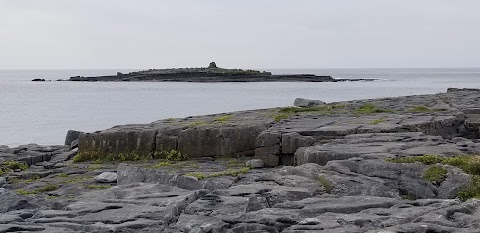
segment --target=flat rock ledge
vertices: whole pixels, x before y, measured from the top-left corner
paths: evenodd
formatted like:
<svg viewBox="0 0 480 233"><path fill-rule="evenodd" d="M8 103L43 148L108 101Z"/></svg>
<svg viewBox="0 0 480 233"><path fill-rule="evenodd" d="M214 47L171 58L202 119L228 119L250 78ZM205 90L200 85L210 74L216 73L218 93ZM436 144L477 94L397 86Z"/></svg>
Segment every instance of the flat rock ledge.
<svg viewBox="0 0 480 233"><path fill-rule="evenodd" d="M466 89L450 89L445 93L426 95L330 103L302 99L296 103L307 107L264 109L157 121L149 124L119 126L93 133L69 132L64 146L41 146L33 144L12 148L0 146L0 161L19 160L31 166L26 170L16 169L0 174L0 232L184 232L193 233L286 232L290 233L339 232L399 233L404 232L480 232L480 199L458 199L460 191L471 186L472 175L457 167L448 164L411 162L399 164L398 159L428 157L436 159L456 158L461 155L480 154L479 128L480 124L480 90ZM188 161L143 160L132 162L72 162L71 157L84 153L99 157L124 154L149 155L170 150L176 150L189 157ZM443 171L440 181L427 179L426 174L433 168ZM98 183L106 179L109 183Z"/></svg>

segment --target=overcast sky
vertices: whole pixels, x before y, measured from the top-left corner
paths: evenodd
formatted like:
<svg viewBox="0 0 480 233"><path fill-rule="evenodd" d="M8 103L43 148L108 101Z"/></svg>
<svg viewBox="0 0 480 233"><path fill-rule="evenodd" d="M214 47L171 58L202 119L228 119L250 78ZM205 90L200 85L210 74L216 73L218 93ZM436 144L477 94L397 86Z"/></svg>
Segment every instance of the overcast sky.
<svg viewBox="0 0 480 233"><path fill-rule="evenodd" d="M190 67L206 66L211 61L216 61L220 67L261 68L379 68L430 67L480 67L480 0L242 0L235 1L221 0L54 0L0 0L0 69L145 68Z"/></svg>

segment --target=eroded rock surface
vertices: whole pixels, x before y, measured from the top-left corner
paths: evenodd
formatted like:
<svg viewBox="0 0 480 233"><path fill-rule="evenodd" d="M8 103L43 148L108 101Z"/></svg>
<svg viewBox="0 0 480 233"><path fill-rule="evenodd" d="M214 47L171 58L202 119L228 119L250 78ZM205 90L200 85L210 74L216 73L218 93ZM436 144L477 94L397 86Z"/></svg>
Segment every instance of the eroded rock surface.
<svg viewBox="0 0 480 233"><path fill-rule="evenodd" d="M102 131L79 134L78 148L73 147L75 136L67 146L48 146L30 145L14 148L0 147L0 162L15 160L23 161L31 166L25 170L10 170L1 175L0 187L0 232L202 232L207 233L230 232L356 232L480 232L480 201L473 199L464 201L458 197L464 189L471 187L475 174L453 163L427 162L398 162L398 158L419 158L429 154L436 160L479 154L480 90L450 89L447 93L324 104L314 104L309 107L266 109L157 121L150 124L119 126ZM150 155L172 149L188 156L189 161L139 160L132 162L110 162L101 160L112 154L127 154ZM73 163L71 159L78 152L97 156L99 160ZM434 167L444 172L434 180L425 175ZM96 176L102 177L113 183L97 183Z"/></svg>

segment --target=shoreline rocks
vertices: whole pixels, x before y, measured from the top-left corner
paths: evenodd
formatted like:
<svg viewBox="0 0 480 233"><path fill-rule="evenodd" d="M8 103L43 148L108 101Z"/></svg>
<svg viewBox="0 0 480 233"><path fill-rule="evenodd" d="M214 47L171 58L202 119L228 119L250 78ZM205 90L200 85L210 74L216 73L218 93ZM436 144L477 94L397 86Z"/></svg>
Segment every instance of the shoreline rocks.
<svg viewBox="0 0 480 233"><path fill-rule="evenodd" d="M305 107L272 108L156 121L149 124L126 125L92 133L68 131L65 146L41 146L33 144L13 148L0 147L0 167L8 168L0 177L0 227L0 232L27 231L50 232L198 232L206 233L235 232L356 232L378 233L383 232L479 232L480 200L470 198L477 187L480 146L479 132L480 128L480 90L464 89L449 89L446 93L332 103L304 100L294 102ZM90 161L71 161L74 155L91 156ZM31 166L27 169L5 161L23 161ZM153 159L158 154L164 155L159 159ZM130 158L136 161L124 161Z"/></svg>

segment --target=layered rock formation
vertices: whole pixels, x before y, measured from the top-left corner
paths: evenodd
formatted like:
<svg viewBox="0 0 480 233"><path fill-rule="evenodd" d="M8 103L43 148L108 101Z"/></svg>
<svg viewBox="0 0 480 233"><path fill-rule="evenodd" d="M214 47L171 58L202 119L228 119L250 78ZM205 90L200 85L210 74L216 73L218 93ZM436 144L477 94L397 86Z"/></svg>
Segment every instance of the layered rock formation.
<svg viewBox="0 0 480 233"><path fill-rule="evenodd" d="M0 232L30 231L51 232L297 232L479 232L480 201L471 198L480 196L480 156L479 128L480 124L480 90L460 89L449 89L447 93L333 103L326 104L320 101L296 100L297 107L266 109L175 119L165 119L148 124L119 126L92 133L69 132L64 146L45 146L31 145L15 148L1 147L0 157L3 161L16 160L24 161L31 165L27 170L17 169L6 171L0 182ZM173 150L189 157L188 161L138 159L134 162L101 161L110 158L122 158L127 155L142 158ZM70 159L78 151L79 155L95 157L98 161L72 163Z"/></svg>

